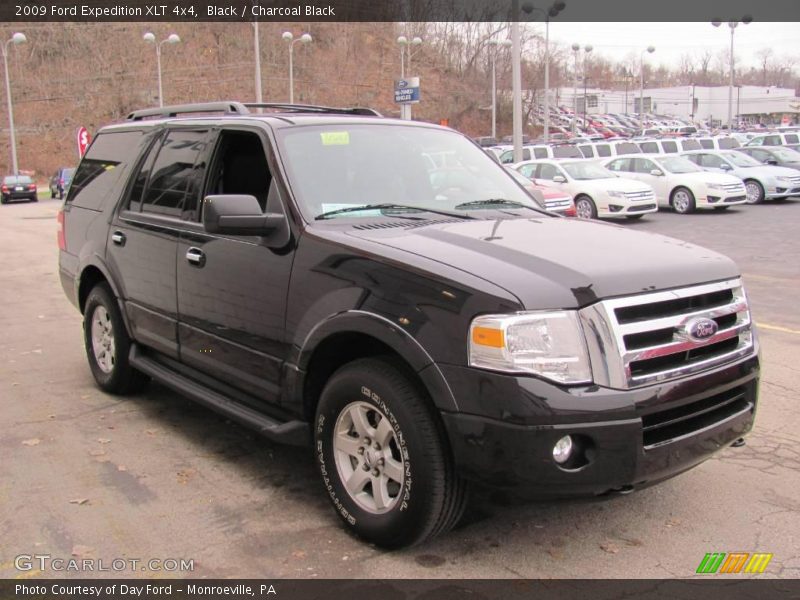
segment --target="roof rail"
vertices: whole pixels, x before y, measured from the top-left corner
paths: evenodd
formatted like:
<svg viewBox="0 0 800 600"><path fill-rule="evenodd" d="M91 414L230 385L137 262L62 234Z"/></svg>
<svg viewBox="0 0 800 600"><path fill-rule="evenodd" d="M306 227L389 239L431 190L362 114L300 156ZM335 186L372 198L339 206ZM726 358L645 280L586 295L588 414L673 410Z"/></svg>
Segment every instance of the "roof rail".
<svg viewBox="0 0 800 600"><path fill-rule="evenodd" d="M224 102L214 102L187 104L168 106L156 108L144 109L131 112L125 119L137 121L147 118L166 118L175 117L181 114L204 113L221 113L244 115L250 112L245 105L239 102L231 101Z"/></svg>
<svg viewBox="0 0 800 600"><path fill-rule="evenodd" d="M341 114L347 114L383 117L380 113L374 109L363 107L332 107L316 105L295 104L285 103L244 103L243 106L247 108L264 108L275 109L290 112L307 113L311 112L316 113Z"/></svg>

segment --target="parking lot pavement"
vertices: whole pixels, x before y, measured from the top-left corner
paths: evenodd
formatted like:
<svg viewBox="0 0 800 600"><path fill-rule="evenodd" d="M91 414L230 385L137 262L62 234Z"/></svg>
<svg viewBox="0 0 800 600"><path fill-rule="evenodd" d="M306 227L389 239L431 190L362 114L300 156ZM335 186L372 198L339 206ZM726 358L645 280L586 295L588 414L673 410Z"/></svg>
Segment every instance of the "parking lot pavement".
<svg viewBox="0 0 800 600"><path fill-rule="evenodd" d="M744 448L729 448L696 469L654 487L608 499L518 503L483 494L472 503L459 529L425 546L388 553L359 542L343 531L323 494L307 450L274 445L159 386L125 400L103 394L95 387L82 350L81 317L64 297L57 277L56 200L0 207L0 333L0 554L0 577L75 576L313 577L400 578L447 577L691 577L706 552L757 551L775 554L764 576L799 577L800 395L797 390L800 359L800 323L795 304L800 291L800 200L683 216L664 212L621 226L666 233L731 255L741 266L760 331L763 361L761 401L755 429ZM82 573L15 569L15 556L35 554L66 558L125 559L193 559L192 572L115 571Z"/></svg>

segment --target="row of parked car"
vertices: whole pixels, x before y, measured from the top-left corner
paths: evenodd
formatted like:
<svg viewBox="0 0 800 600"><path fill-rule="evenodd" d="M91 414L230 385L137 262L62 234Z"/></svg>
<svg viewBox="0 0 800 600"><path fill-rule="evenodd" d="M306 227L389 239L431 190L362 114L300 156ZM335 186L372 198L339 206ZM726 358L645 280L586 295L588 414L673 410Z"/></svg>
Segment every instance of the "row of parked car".
<svg viewBox="0 0 800 600"><path fill-rule="evenodd" d="M34 202L38 201L38 187L29 175L20 174L5 176L0 185L0 203L5 204L10 202L23 201ZM63 199L74 174L75 168L61 167L49 179L49 190L52 198Z"/></svg>
<svg viewBox="0 0 800 600"><path fill-rule="evenodd" d="M710 138L713 146L703 148L697 139L688 138L684 140L660 140L606 144L609 153L602 157L593 146L591 155L588 151L566 155L565 148L580 151L579 147L549 146L545 155L536 147L530 147L527 159L506 166L522 176L538 189L545 188L551 196L561 194L560 205L544 203L547 209L584 218L623 217L637 219L660 208L670 208L681 215L703 208L722 210L737 204L758 204L764 201L800 195L800 152L786 146L754 146L726 148L732 138ZM575 210L564 208L564 197L572 198ZM695 142L685 146L682 142Z"/></svg>

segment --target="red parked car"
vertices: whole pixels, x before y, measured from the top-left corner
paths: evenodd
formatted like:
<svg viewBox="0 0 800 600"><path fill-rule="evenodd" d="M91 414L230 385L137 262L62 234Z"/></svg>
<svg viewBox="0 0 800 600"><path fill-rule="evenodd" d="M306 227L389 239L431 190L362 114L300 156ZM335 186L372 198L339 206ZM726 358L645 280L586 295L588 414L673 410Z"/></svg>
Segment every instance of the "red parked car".
<svg viewBox="0 0 800 600"><path fill-rule="evenodd" d="M549 212L553 212L568 217L576 217L576 208L573 200L571 196L554 188L537 185L536 182L526 177L516 170L510 167L505 167L508 171L529 193L539 204L544 204L543 208Z"/></svg>

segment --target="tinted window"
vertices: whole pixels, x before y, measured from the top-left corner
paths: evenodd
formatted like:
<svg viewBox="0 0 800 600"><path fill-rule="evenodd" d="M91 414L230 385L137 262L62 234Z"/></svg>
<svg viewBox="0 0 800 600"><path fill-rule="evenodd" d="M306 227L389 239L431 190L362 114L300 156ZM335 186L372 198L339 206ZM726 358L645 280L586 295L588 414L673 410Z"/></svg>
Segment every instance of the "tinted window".
<svg viewBox="0 0 800 600"><path fill-rule="evenodd" d="M662 141L662 149L664 153L676 153L678 150L677 143L674 141Z"/></svg>
<svg viewBox="0 0 800 600"><path fill-rule="evenodd" d="M785 137L785 143L788 144L794 144L798 143L799 137L798 139L798 135L794 134L787 134L783 137Z"/></svg>
<svg viewBox="0 0 800 600"><path fill-rule="evenodd" d="M72 179L66 201L76 206L94 210L101 210L104 202L108 198L117 201L118 180L140 153L144 137L141 131L133 132L111 132L98 134L85 155Z"/></svg>
<svg viewBox="0 0 800 600"><path fill-rule="evenodd" d="M615 144L616 154L622 154L641 153L640 149L635 143L629 142L622 142Z"/></svg>
<svg viewBox="0 0 800 600"><path fill-rule="evenodd" d="M534 151L534 156L537 160L538 159L548 158L547 148L535 148Z"/></svg>
<svg viewBox="0 0 800 600"><path fill-rule="evenodd" d="M199 170L196 166L198 158L205 149L207 132L174 130L166 135L153 165L148 186L142 198L142 211L179 216L182 212L184 195L199 194L199 184L197 174Z"/></svg>
<svg viewBox="0 0 800 600"><path fill-rule="evenodd" d="M600 145L596 145L595 148L596 152L599 157L607 157L611 156L610 146L604 144Z"/></svg>
<svg viewBox="0 0 800 600"><path fill-rule="evenodd" d="M763 145L773 146L774 145L781 145L781 140L779 136L777 135L769 135L764 138Z"/></svg>
<svg viewBox="0 0 800 600"><path fill-rule="evenodd" d="M627 172L631 171L631 159L627 158L622 158L612 161L607 167L608 169L615 172Z"/></svg>
<svg viewBox="0 0 800 600"><path fill-rule="evenodd" d="M702 154L700 160L700 165L704 167L713 168L722 168L724 161L720 158L715 155L707 154Z"/></svg>
<svg viewBox="0 0 800 600"><path fill-rule="evenodd" d="M583 158L583 156L579 149L573 146L558 146L553 149L553 156L556 158Z"/></svg>
<svg viewBox="0 0 800 600"><path fill-rule="evenodd" d="M588 145L579 145L578 148L584 157L589 158L594 158L594 152L592 146Z"/></svg>
<svg viewBox="0 0 800 600"><path fill-rule="evenodd" d="M714 149L714 143L712 139L706 138L704 138L699 140L699 144L702 149Z"/></svg>
<svg viewBox="0 0 800 600"><path fill-rule="evenodd" d="M634 161L634 172L642 174L650 174L651 171L657 168L657 167L651 160L647 159L640 158L631 159Z"/></svg>
<svg viewBox="0 0 800 600"><path fill-rule="evenodd" d="M659 151L657 142L643 142L639 143L640 150L644 153L658 153Z"/></svg>
<svg viewBox="0 0 800 600"><path fill-rule="evenodd" d="M700 144L695 138L690 140L682 140L680 143L683 151L696 150L702 149Z"/></svg>
<svg viewBox="0 0 800 600"><path fill-rule="evenodd" d="M501 164L508 164L513 163L513 150L508 150L510 151L506 151L502 154L501 155L499 161L500 159Z"/></svg>
<svg viewBox="0 0 800 600"><path fill-rule="evenodd" d="M537 178L547 180L552 180L554 176L559 175L559 171L554 165L546 164L540 164L539 167Z"/></svg>
<svg viewBox="0 0 800 600"><path fill-rule="evenodd" d="M741 147L739 143L735 138L722 138L718 140L718 145L720 149L729 149Z"/></svg>

